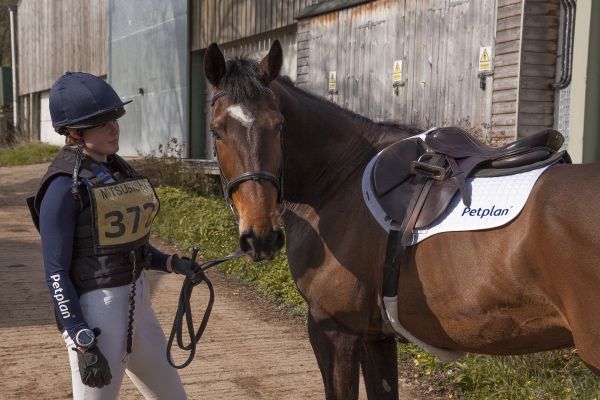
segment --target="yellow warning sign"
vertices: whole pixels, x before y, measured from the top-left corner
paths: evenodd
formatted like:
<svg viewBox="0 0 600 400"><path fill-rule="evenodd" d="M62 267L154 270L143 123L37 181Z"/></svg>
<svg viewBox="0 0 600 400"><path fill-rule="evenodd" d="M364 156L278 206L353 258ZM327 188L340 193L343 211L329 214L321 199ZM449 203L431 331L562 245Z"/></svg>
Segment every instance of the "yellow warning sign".
<svg viewBox="0 0 600 400"><path fill-rule="evenodd" d="M487 71L491 71L492 69L491 48L492 47L482 47L480 48L479 57L479 70L480 72Z"/></svg>
<svg viewBox="0 0 600 400"><path fill-rule="evenodd" d="M337 86L336 71L330 71L329 74L328 85L329 91L335 91L337 90Z"/></svg>
<svg viewBox="0 0 600 400"><path fill-rule="evenodd" d="M393 83L401 82L402 80L402 60L396 60L395 62L394 60L393 71Z"/></svg>

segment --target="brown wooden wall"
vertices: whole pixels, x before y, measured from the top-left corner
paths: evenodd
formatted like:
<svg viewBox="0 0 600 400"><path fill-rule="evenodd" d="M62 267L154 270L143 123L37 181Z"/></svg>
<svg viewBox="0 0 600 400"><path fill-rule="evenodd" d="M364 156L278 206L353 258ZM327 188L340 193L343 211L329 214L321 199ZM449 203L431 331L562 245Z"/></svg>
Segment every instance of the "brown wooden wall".
<svg viewBox="0 0 600 400"><path fill-rule="evenodd" d="M520 55L521 47L521 31L523 12L523 0L498 0L496 39L494 58L494 75L492 105L492 117L491 135L495 142L515 138L517 130L517 115L519 88Z"/></svg>
<svg viewBox="0 0 600 400"><path fill-rule="evenodd" d="M426 128L431 126L460 125L485 137L489 130L492 101L492 78L488 78L487 90L480 89L478 75L478 62L480 46L494 46L496 14L496 0L458 1L434 0L404 0L400 1L380 0L300 21L298 28L298 72L297 85L324 97L328 97L344 107L378 121L390 120ZM392 74L395 60L402 60L404 85L394 92ZM336 70L338 94L328 95L328 72Z"/></svg>
<svg viewBox="0 0 600 400"><path fill-rule="evenodd" d="M301 10L310 5L324 1L314 0L194 0L190 2L191 8L190 12L191 46L192 51L206 48L210 43L215 42L222 44L281 28L296 23L294 16Z"/></svg>
<svg viewBox="0 0 600 400"><path fill-rule="evenodd" d="M18 84L19 95L48 90L56 79L66 71L81 71L103 76L107 74L107 13L105 0L23 0L19 2L17 14L18 34Z"/></svg>
<svg viewBox="0 0 600 400"><path fill-rule="evenodd" d="M519 136L524 136L552 126L554 122L554 104L556 91L551 85L555 81L559 30L560 6L559 0L527 0L524 9L524 21L523 25L519 98L518 131Z"/></svg>

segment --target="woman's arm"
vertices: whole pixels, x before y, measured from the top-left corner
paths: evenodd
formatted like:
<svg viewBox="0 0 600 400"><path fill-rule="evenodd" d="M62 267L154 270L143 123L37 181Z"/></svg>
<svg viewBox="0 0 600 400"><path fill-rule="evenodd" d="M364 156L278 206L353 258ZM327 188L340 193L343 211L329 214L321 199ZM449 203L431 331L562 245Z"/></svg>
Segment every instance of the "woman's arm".
<svg viewBox="0 0 600 400"><path fill-rule="evenodd" d="M74 341L77 331L88 327L81 310L78 296L69 275L77 216L79 205L73 198L70 191L71 178L66 176L59 176L51 182L41 203L40 216L40 231L46 281L49 289L57 319Z"/></svg>
<svg viewBox="0 0 600 400"><path fill-rule="evenodd" d="M173 272L171 266L172 255L167 254L162 252L149 244L148 245L148 249L152 256L151 265L147 268L150 269L157 270L167 272Z"/></svg>

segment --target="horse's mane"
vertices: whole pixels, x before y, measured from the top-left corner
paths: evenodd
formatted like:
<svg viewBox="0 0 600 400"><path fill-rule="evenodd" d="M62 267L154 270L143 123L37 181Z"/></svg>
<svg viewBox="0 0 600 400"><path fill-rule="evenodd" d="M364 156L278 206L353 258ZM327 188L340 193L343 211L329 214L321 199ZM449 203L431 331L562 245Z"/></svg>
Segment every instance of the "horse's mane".
<svg viewBox="0 0 600 400"><path fill-rule="evenodd" d="M224 91L226 91L230 100L235 103L246 103L260 95L268 93L269 89L265 85L260 73L258 62L245 57L237 57L227 61L226 66L226 72L220 84Z"/></svg>
<svg viewBox="0 0 600 400"><path fill-rule="evenodd" d="M267 93L269 89L266 87L260 72L258 62L243 56L228 60L226 66L226 73L220 85L228 94L229 99L236 103L246 103L251 101L258 96ZM277 78L277 82L283 85L297 94L313 101L318 102L320 107L328 107L332 112L341 113L359 122L374 126L380 128L400 129L411 134L419 134L423 130L406 125L388 121L382 122L375 122L370 119L324 99L295 86L289 77L285 76Z"/></svg>
<svg viewBox="0 0 600 400"><path fill-rule="evenodd" d="M376 122L364 116L342 107L337 104L322 98L294 85L293 81L287 76L282 76L277 79L277 82L281 83L287 88L294 91L295 93L317 102L323 107L329 107L335 112L344 114L351 118L363 123L377 127L384 128L400 129L414 135L422 133L423 130L415 127L398 123L394 121L390 121Z"/></svg>

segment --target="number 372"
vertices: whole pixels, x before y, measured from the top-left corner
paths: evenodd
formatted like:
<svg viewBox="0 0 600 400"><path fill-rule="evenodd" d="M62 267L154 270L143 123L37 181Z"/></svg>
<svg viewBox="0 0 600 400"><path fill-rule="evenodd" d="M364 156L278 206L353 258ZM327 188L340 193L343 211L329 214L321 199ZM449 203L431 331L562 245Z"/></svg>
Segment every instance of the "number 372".
<svg viewBox="0 0 600 400"><path fill-rule="evenodd" d="M104 215L105 220L111 224L109 225L115 229L111 231L105 231L105 237L110 238L117 238L122 236L126 233L127 229L126 225L123 223L124 217L124 213L120 211L111 211ZM139 206L126 208L126 214L134 213L134 220L131 229L131 234L135 234L138 232L142 210ZM142 207L144 212L147 216L144 223L145 230L148 230L152 222L154 211L156 207L153 203L145 203Z"/></svg>

